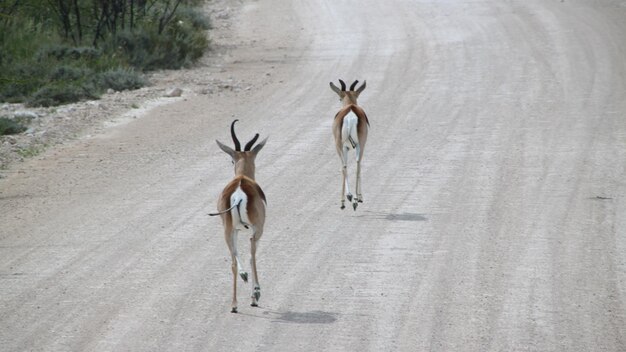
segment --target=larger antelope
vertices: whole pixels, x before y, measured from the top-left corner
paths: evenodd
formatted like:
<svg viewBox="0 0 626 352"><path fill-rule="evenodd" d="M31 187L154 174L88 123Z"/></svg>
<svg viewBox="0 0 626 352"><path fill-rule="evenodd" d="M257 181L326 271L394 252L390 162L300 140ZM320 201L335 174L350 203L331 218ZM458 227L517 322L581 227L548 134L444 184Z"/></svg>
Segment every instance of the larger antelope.
<svg viewBox="0 0 626 352"><path fill-rule="evenodd" d="M368 134L369 122L367 116L362 108L357 103L357 99L366 86L365 80L359 88L355 90L358 80L354 81L348 90L346 90L346 84L340 78L341 90L332 82L330 82L331 89L338 95L343 106L335 116L333 124L333 131L337 153L339 154L342 162L342 174L341 209L345 209L345 197L351 202L355 211L359 202L363 202L363 198L361 190L361 162ZM357 166L356 177L356 198L350 192L347 169L348 153L351 149L355 150Z"/></svg>
<svg viewBox="0 0 626 352"><path fill-rule="evenodd" d="M218 212L209 215L220 215L223 223L225 237L231 256L231 265L233 276L233 295L231 307L231 312L237 313L237 278L238 274L247 284L248 278L248 273L242 269L237 250L237 236L239 231L243 229L250 229L252 233L251 238L251 257L250 262L252 273L252 286L251 305L256 307L260 298L260 287L257 274L256 257L257 243L262 236L265 219L266 201L264 192L255 180L255 158L266 142L267 138L253 147L259 136L258 132L246 145L243 151L235 133L234 126L238 120L234 120L231 125L231 136L235 146L234 150L216 140L219 147L232 158L235 172L235 176L225 187L218 199Z"/></svg>

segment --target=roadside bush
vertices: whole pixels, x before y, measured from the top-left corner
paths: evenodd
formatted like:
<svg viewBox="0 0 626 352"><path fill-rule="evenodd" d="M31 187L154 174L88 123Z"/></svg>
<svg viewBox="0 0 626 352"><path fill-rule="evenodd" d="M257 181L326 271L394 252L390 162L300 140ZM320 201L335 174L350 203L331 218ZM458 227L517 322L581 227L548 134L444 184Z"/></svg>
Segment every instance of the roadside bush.
<svg viewBox="0 0 626 352"><path fill-rule="evenodd" d="M36 65L30 62L25 62L7 66L1 68L0 75L0 101L15 103L22 102L37 89L42 86L47 74L46 69L40 65Z"/></svg>
<svg viewBox="0 0 626 352"><path fill-rule="evenodd" d="M51 38L46 35L40 34L41 27L36 25L33 21L26 20L18 25L7 20L0 28L0 101L5 102L21 102L36 89L41 86L46 74L45 68L34 63L32 58L38 47L43 46Z"/></svg>
<svg viewBox="0 0 626 352"><path fill-rule="evenodd" d="M182 6L177 12L177 14L174 19L174 22L178 23L180 21L190 23L191 27L197 30L208 30L212 29L212 27L209 18L195 8L187 6Z"/></svg>
<svg viewBox="0 0 626 352"><path fill-rule="evenodd" d="M29 106L41 106L46 107L60 105L87 99L98 99L100 93L92 84L74 82L70 83L64 82L57 82L46 85L35 92L27 99L26 104Z"/></svg>
<svg viewBox="0 0 626 352"><path fill-rule="evenodd" d="M175 23L164 32L160 34L155 29L143 28L138 30L121 32L108 44L124 57L129 64L137 69L145 71L160 69L178 69L188 66L201 57L208 47L208 41L204 33L195 29L188 23L180 21Z"/></svg>
<svg viewBox="0 0 626 352"><path fill-rule="evenodd" d="M51 68L48 74L48 80L56 82L71 81L78 81L93 74L93 70L86 68L67 65L60 66Z"/></svg>
<svg viewBox="0 0 626 352"><path fill-rule="evenodd" d="M116 68L118 69L112 69L99 73L95 78L95 84L96 86L105 90L110 88L116 91L131 90L140 88L145 85L145 81L140 74L131 69Z"/></svg>
<svg viewBox="0 0 626 352"><path fill-rule="evenodd" d="M0 117L0 137L1 135L5 135L18 134L23 132L27 129L26 127L11 119L4 117Z"/></svg>
<svg viewBox="0 0 626 352"><path fill-rule="evenodd" d="M39 49L36 55L38 61L54 59L58 61L66 61L73 60L71 61L84 60L95 60L102 54L98 49L91 47L75 47L59 44L54 44L45 46Z"/></svg>
<svg viewBox="0 0 626 352"><path fill-rule="evenodd" d="M141 77L141 72L159 69L177 69L188 66L199 59L207 49L209 44L205 31L210 28L209 19L198 10L203 2L198 0L153 0L149 1L117 0L113 2L97 0L51 1L29 0L14 1L3 5L0 0L0 102L21 102L36 106L49 106L96 98L108 88L116 90L137 89L147 83Z"/></svg>
<svg viewBox="0 0 626 352"><path fill-rule="evenodd" d="M151 15L147 15L145 20L131 28L120 29L103 41L103 51L111 53L116 57L121 57L131 66L140 71L147 71L159 69L179 69L183 67L187 67L199 59L210 46L205 31L211 28L209 19L196 8L188 6L179 6L166 23L162 14L168 12L155 6Z"/></svg>

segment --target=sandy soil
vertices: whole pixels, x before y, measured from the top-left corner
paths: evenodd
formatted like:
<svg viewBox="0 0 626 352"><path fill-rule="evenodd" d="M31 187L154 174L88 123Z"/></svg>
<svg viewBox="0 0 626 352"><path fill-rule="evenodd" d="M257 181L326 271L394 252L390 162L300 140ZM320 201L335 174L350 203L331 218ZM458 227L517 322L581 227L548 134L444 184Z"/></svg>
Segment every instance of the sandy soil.
<svg viewBox="0 0 626 352"><path fill-rule="evenodd" d="M626 42L625 1L295 1L263 0L225 3L232 7L231 24L219 59L197 70L198 87L210 79L238 82L241 89L223 89L207 94L184 94L180 100L148 109L138 118L117 116L80 139L51 148L37 157L11 165L0 185L0 351L626 351ZM258 255L262 295L259 309L244 305L249 291L240 291L240 314L230 314L230 263L219 220L206 215L214 210L218 193L232 175L232 165L213 140L228 141L228 127L233 118L240 118L239 135L251 137L256 131L270 139L257 159L257 178L268 196L268 219ZM339 209L340 167L329 128L339 103L327 83L338 78L367 80L368 86L360 99L372 122L363 171L365 203L355 212ZM248 252L245 236L240 239L240 253Z"/></svg>

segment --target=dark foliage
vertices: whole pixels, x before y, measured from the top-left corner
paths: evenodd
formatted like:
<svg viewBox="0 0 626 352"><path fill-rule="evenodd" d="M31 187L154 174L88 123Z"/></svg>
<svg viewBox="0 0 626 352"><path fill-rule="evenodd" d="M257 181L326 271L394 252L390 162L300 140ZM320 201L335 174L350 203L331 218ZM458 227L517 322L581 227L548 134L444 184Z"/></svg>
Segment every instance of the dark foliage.
<svg viewBox="0 0 626 352"><path fill-rule="evenodd" d="M166 68L175 69L190 65L201 57L208 47L206 31L210 26L208 20L198 9L199 1L189 0L57 0L53 1L27 0L0 0L0 102L25 102L32 105L45 106L62 104L84 99L92 99L110 88L116 90L137 89L146 83L137 72Z"/></svg>
<svg viewBox="0 0 626 352"><path fill-rule="evenodd" d="M0 136L3 135L7 135L16 134L24 132L27 128L26 127L11 119L4 117L0 117Z"/></svg>

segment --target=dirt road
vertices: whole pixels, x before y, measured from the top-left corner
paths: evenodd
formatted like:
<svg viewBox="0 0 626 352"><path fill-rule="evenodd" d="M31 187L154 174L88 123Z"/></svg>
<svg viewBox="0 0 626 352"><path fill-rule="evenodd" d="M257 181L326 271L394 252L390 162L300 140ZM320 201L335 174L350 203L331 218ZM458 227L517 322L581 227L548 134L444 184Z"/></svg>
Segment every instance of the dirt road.
<svg viewBox="0 0 626 352"><path fill-rule="evenodd" d="M626 11L625 1L333 1L245 1L233 23L232 43L217 74L246 82L248 88L207 96L193 96L149 111L146 116L108 128L102 133L50 151L11 170L10 176L0 181L0 351L626 351ZM248 288L240 292L240 314L230 314L230 263L219 220L206 215L215 209L217 194L232 175L232 164L213 140L228 142L228 127L233 118L240 118L239 135L250 137L257 131L270 139L257 159L257 178L268 196L268 219L258 256L262 294L259 309L247 306ZM327 83L338 78L368 80L360 101L370 116L371 128L363 165L364 203L357 211L339 209L340 164L333 147L330 126L339 103ZM239 243L246 265L248 242L244 237Z"/></svg>

